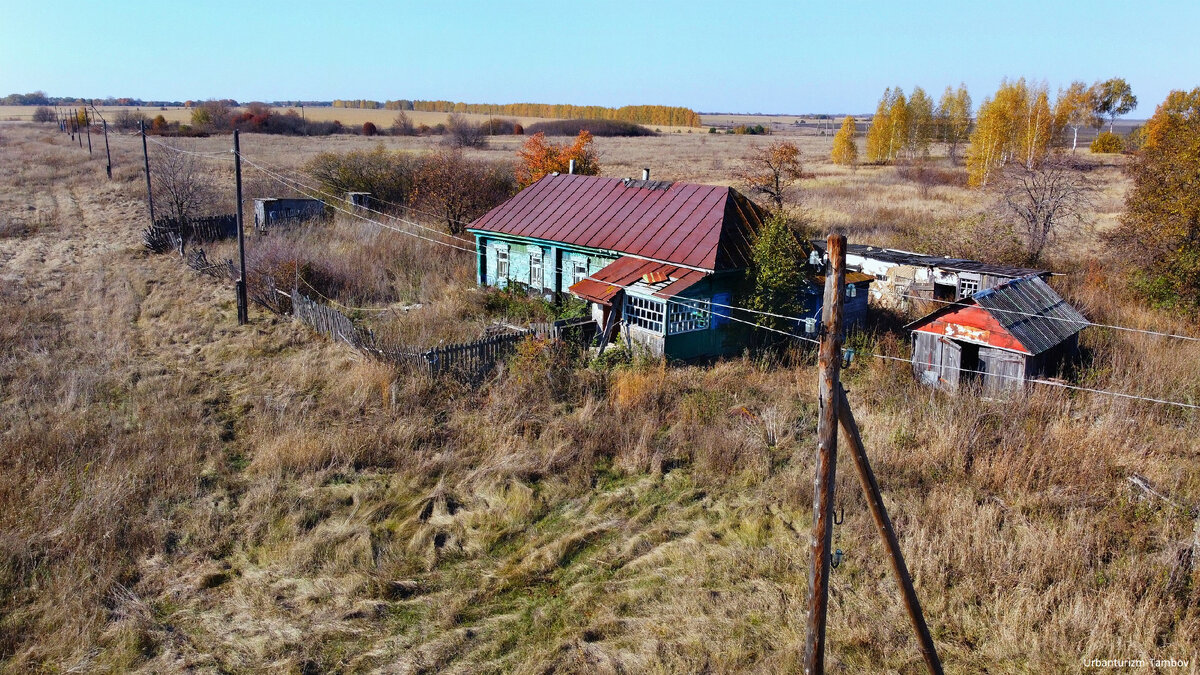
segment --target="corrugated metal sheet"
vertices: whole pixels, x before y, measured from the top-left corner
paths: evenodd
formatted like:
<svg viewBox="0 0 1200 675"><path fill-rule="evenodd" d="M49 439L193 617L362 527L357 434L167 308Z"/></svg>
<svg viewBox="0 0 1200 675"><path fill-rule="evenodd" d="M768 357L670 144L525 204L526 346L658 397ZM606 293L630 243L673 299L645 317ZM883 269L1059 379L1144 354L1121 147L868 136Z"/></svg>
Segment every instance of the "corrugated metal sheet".
<svg viewBox="0 0 1200 675"><path fill-rule="evenodd" d="M616 251L706 270L735 269L748 265L751 243L765 215L761 209L731 188L696 184L632 181L591 176L549 174L471 224L470 229L557 242L595 249Z"/></svg>
<svg viewBox="0 0 1200 675"><path fill-rule="evenodd" d="M972 297L944 307L910 324L906 328L917 331L941 334L966 341L1038 355L1066 341L1088 324L1087 320L1038 276L1028 276L976 293Z"/></svg>
<svg viewBox="0 0 1200 675"><path fill-rule="evenodd" d="M704 272L627 256L623 256L586 278L570 286L568 290L576 296L605 305L611 304L613 297L623 288L628 287L662 298L669 298L683 291L708 275ZM647 282L642 279L647 275L657 280L653 282Z"/></svg>
<svg viewBox="0 0 1200 675"><path fill-rule="evenodd" d="M1041 276L1049 273L1044 270L998 265L972 260L929 255L895 249L880 248L861 244L847 244L847 254L900 265L920 267L934 267L953 272L973 272L1009 278L1018 278L1034 275ZM826 244L824 240L813 240L812 244L824 253Z"/></svg>
<svg viewBox="0 0 1200 675"><path fill-rule="evenodd" d="M1033 354L1039 354L1057 345L1078 332L1088 324L1087 320L1038 276L1028 276L976 294L971 298L991 314L1019 341Z"/></svg>

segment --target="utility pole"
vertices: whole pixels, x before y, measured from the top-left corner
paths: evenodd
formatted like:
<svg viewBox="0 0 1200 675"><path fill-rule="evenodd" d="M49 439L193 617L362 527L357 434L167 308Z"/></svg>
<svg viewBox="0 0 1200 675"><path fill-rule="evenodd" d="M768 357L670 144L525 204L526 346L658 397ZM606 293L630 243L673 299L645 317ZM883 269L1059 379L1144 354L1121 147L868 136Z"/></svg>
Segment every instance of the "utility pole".
<svg viewBox="0 0 1200 675"><path fill-rule="evenodd" d="M839 384L837 391L838 417L853 458L865 497L886 550L908 614L918 641L919 647L931 675L942 675L943 670L922 611L914 586L889 517L876 479L867 457L861 436L844 391Z"/></svg>
<svg viewBox="0 0 1200 675"><path fill-rule="evenodd" d="M107 121L102 119L105 143L106 155L106 173L109 180L112 180L112 169L111 156L107 131Z"/></svg>
<svg viewBox="0 0 1200 675"><path fill-rule="evenodd" d="M820 675L824 673L825 632L828 603L828 586L831 558L832 523L834 512L834 494L837 451L838 398L843 337L843 311L845 276L845 235L830 234L827 239L827 264L818 362L819 385L818 447L814 485L814 521L811 540L812 558L809 579L808 618L803 671L809 675Z"/></svg>
<svg viewBox="0 0 1200 675"><path fill-rule="evenodd" d="M140 127L143 149L147 196L151 225L153 226L155 222L154 214L153 199L151 185L150 169L148 159L148 153L145 129L145 123L144 119L140 121Z"/></svg>
<svg viewBox="0 0 1200 675"><path fill-rule="evenodd" d="M111 156L107 130L107 122L96 108L93 101L91 105L92 109L102 120L106 154L106 172L108 179L112 180L112 169Z"/></svg>
<svg viewBox="0 0 1200 675"><path fill-rule="evenodd" d="M236 196L236 223L238 240L240 275L236 285L238 324L245 325L248 321L248 307L246 281L247 280L245 254L243 216L242 180L239 133L235 128L233 132L233 150L235 158Z"/></svg>

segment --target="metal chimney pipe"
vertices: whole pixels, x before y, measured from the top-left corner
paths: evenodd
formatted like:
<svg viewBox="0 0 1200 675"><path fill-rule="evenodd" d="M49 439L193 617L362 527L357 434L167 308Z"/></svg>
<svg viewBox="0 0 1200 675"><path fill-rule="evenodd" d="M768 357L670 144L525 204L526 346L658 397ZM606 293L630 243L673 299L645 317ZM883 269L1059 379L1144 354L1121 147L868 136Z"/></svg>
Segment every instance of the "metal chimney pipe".
<svg viewBox="0 0 1200 675"><path fill-rule="evenodd" d="M650 172L649 168L643 168L642 179L643 180L648 181L650 178Z"/></svg>
<svg viewBox="0 0 1200 675"><path fill-rule="evenodd" d="M576 160L574 159L570 159L569 162L569 169L568 173L573 175L575 172Z"/></svg>

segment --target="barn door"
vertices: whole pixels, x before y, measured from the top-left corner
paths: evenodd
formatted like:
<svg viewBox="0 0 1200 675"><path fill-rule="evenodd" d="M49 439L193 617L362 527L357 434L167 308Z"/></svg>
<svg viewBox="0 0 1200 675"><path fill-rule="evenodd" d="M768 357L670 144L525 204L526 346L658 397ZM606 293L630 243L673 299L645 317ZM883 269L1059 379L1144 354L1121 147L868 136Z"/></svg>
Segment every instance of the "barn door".
<svg viewBox="0 0 1200 675"><path fill-rule="evenodd" d="M941 362L942 366L941 379L944 386L951 389L956 389L959 383L962 358L962 346L952 340L945 338L941 338L942 348L942 357Z"/></svg>

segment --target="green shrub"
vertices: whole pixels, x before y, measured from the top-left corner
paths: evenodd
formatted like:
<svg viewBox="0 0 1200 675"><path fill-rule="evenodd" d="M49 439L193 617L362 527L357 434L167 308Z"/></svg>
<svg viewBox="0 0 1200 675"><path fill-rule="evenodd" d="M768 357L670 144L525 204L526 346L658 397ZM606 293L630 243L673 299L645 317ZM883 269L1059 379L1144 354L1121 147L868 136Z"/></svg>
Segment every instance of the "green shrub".
<svg viewBox="0 0 1200 675"><path fill-rule="evenodd" d="M1103 132L1093 141L1090 147L1091 152L1099 154L1108 153L1121 153L1124 149L1124 144L1121 138L1113 132Z"/></svg>

